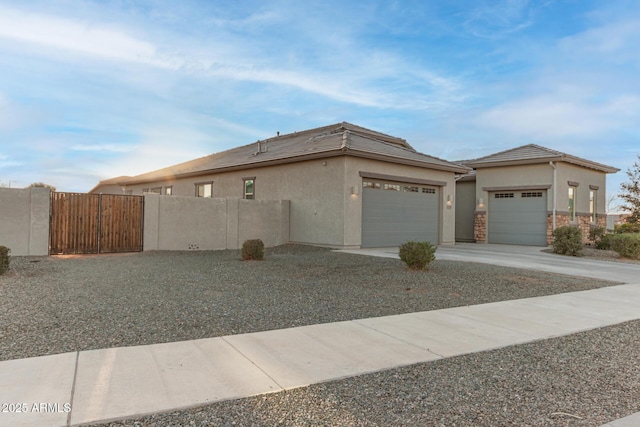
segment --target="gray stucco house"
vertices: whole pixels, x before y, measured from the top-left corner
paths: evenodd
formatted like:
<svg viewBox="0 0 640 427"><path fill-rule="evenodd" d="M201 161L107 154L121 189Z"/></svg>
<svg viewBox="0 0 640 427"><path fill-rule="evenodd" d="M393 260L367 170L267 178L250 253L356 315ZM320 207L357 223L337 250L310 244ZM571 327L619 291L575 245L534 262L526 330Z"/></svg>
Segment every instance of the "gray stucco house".
<svg viewBox="0 0 640 427"><path fill-rule="evenodd" d="M552 242L552 231L559 226L572 224L581 227L585 239L592 225L606 226L606 174L618 172L619 169L536 145L530 144L460 163L475 170L456 180L456 240L495 243L534 245L544 246Z"/></svg>
<svg viewBox="0 0 640 427"><path fill-rule="evenodd" d="M100 182L91 193L130 194L156 193L162 195L260 200L289 200L290 242L340 247L368 247L397 245L408 240L426 240L439 244L453 244L455 237L455 211L453 207L456 188L456 177L469 172L469 167L417 152L406 140L344 122L318 128L277 136L137 176L114 178Z"/></svg>

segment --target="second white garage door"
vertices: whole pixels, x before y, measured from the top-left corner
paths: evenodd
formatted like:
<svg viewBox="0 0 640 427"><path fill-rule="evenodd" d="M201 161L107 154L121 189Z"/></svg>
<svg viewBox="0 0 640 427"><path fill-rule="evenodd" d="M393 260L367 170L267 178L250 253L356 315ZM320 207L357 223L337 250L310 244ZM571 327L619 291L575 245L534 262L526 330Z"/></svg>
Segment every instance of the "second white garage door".
<svg viewBox="0 0 640 427"><path fill-rule="evenodd" d="M361 247L372 247L397 246L409 240L418 241L427 241L437 245L439 241L439 188L432 186L372 180L363 180L362 203L362 222Z"/></svg>
<svg viewBox="0 0 640 427"><path fill-rule="evenodd" d="M488 243L494 243L541 246L547 246L547 190L537 190L535 191L503 191L490 193L488 227Z"/></svg>

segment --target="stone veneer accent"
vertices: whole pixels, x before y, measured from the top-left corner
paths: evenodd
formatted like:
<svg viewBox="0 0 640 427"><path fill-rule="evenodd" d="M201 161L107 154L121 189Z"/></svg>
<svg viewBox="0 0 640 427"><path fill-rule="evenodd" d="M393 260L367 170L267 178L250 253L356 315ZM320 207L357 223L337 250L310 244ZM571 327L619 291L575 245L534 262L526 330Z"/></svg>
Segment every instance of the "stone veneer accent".
<svg viewBox="0 0 640 427"><path fill-rule="evenodd" d="M576 225L582 230L583 236L583 241L585 244L592 243L589 239L589 232L593 225L590 214L585 214L577 213L576 218L577 222L572 223L570 222L568 213L556 213L556 227L568 225ZM547 224L547 242L549 245L553 244L553 217L552 213L548 213ZM606 214L596 214L597 226L606 227Z"/></svg>
<svg viewBox="0 0 640 427"><path fill-rule="evenodd" d="M474 237L475 241L480 243L482 242L486 242L487 232L486 211L475 211L474 216Z"/></svg>

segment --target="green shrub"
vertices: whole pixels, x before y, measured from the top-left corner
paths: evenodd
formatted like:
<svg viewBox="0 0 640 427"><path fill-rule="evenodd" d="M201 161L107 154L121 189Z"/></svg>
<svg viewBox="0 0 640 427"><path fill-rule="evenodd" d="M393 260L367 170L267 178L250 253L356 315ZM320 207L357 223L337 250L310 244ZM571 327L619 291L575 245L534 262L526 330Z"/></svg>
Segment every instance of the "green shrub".
<svg viewBox="0 0 640 427"><path fill-rule="evenodd" d="M618 253L622 257L634 259L640 259L640 233L626 233L624 234L616 234L611 237L611 249Z"/></svg>
<svg viewBox="0 0 640 427"><path fill-rule="evenodd" d="M594 242L594 245L596 249L603 250L610 250L611 248L611 240L612 234L605 234L598 240Z"/></svg>
<svg viewBox="0 0 640 427"><path fill-rule="evenodd" d="M606 228L601 226L594 226L590 228L589 235L589 240L593 242L596 249L605 250L610 249L610 234L608 234Z"/></svg>
<svg viewBox="0 0 640 427"><path fill-rule="evenodd" d="M573 226L563 226L556 228L553 232L553 252L560 254L574 256L581 256L583 247L582 232L580 228Z"/></svg>
<svg viewBox="0 0 640 427"><path fill-rule="evenodd" d="M10 249L4 246L0 246L0 275L2 275L7 271L9 270L10 258Z"/></svg>
<svg viewBox="0 0 640 427"><path fill-rule="evenodd" d="M400 245L399 254L400 258L409 268L419 270L426 270L431 261L435 260L435 254L437 247L426 241L422 242L409 241Z"/></svg>
<svg viewBox="0 0 640 427"><path fill-rule="evenodd" d="M242 250L242 260L263 260L264 256L264 243L259 239L254 239L252 240L247 240L243 243Z"/></svg>
<svg viewBox="0 0 640 427"><path fill-rule="evenodd" d="M640 233L640 224L636 223L624 223L622 224L618 224L614 226L614 233L617 234L636 233Z"/></svg>

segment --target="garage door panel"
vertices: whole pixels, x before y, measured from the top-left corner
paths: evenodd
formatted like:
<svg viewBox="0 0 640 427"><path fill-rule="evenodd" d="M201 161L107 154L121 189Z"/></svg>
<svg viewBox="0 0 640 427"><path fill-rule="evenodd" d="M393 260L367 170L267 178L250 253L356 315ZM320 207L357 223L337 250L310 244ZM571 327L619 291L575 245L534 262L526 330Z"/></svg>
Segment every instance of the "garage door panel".
<svg viewBox="0 0 640 427"><path fill-rule="evenodd" d="M508 192L494 193L490 195L488 231L488 242L493 243L546 246L547 220L546 191L526 192Z"/></svg>
<svg viewBox="0 0 640 427"><path fill-rule="evenodd" d="M436 188L429 191L435 191L435 194L422 192L421 187L419 192L401 191L367 188L363 188L362 213L362 247L389 246L395 246L410 240L426 240L438 244L439 212L439 200Z"/></svg>

